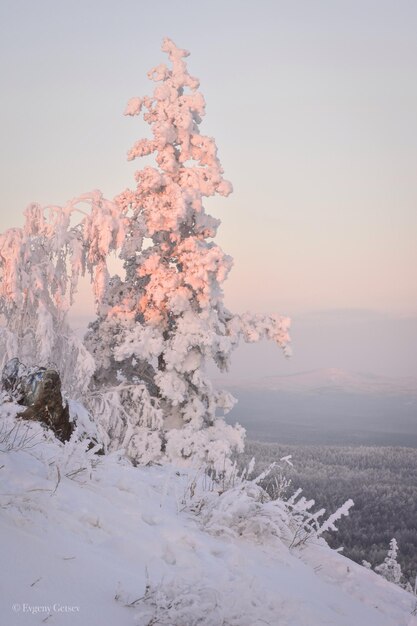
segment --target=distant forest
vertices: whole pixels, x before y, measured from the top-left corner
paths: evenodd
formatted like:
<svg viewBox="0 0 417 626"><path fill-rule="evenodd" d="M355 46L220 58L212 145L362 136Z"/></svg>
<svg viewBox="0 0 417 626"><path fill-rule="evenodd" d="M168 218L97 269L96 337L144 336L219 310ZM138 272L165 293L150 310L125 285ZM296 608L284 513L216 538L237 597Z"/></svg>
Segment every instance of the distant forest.
<svg viewBox="0 0 417 626"><path fill-rule="evenodd" d="M285 494L290 495L301 486L305 497L314 499L318 508L325 507L328 515L332 513L349 498L353 499L355 505L348 516L337 522L338 532L327 533L326 539L332 548L343 546L343 554L359 564L365 559L374 566L384 561L391 539L395 536L399 547L398 557L404 576L413 586L417 572L417 452L416 448L392 447L285 445L248 441L245 450L245 463L256 457L255 475L273 461L277 461L284 456L292 455L293 468L281 462L282 470L277 471L292 481Z"/></svg>

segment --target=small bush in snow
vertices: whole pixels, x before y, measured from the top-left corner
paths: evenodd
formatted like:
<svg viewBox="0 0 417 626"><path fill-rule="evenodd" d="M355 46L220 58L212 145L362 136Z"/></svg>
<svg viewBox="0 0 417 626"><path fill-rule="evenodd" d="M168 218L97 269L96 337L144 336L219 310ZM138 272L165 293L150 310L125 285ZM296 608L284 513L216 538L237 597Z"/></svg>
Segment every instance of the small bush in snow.
<svg viewBox="0 0 417 626"><path fill-rule="evenodd" d="M301 496L301 489L297 490L289 499L277 498L273 500L261 485L277 465L274 463L257 477L251 480L247 480L247 469L240 475L236 475L233 481L222 487L221 481L210 485L209 490L201 475L197 477L186 493L185 503L188 508L198 515L202 526L211 534L233 537L241 537L258 542L263 542L275 538L291 548L300 547L308 541L320 538L328 530L337 530L335 523L343 516L347 515L354 501L349 500L334 513L321 522L325 509L312 511L314 500L308 500ZM253 463L249 470L253 471Z"/></svg>
<svg viewBox="0 0 417 626"><path fill-rule="evenodd" d="M34 432L30 425L26 424L21 421L15 421L12 423L9 421L3 421L0 425L0 452L6 452L31 449L39 443L39 432Z"/></svg>
<svg viewBox="0 0 417 626"><path fill-rule="evenodd" d="M399 585L402 577L401 567L397 560L398 552L398 546L397 542L394 537L390 542L388 551L384 562L379 565L375 566L375 572L383 577L390 582Z"/></svg>
<svg viewBox="0 0 417 626"><path fill-rule="evenodd" d="M241 580L237 577L232 581L228 580L214 581L210 585L204 584L204 580L194 580L190 582L183 580L176 580L162 581L156 584L148 582L143 596L137 600L124 603L128 606L136 608L135 623L139 626L257 626L276 623L279 612L279 605L267 599L252 577L250 584L251 594L247 593L247 581ZM118 593L118 601L123 599Z"/></svg>

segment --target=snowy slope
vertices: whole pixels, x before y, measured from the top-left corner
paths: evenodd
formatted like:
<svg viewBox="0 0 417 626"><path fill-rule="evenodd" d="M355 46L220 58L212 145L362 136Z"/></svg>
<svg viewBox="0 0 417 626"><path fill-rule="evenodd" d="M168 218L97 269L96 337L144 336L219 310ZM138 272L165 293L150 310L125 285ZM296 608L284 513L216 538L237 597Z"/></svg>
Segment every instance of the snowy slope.
<svg viewBox="0 0 417 626"><path fill-rule="evenodd" d="M30 425L25 441L20 430L14 440L6 436L13 417L1 420L0 499L1 575L0 625L8 626L35 625L126 626L155 623L175 626L208 625L256 626L263 624L286 626L416 626L417 618L412 615L416 598L317 542L292 550L279 537L258 532L252 523L251 532L236 532L236 528L245 528L246 509L242 501L231 505L209 490L210 485L200 481L200 487L214 506L210 524L202 505L191 507L197 473L167 466L133 467L116 454L100 458L71 444L64 445L45 435L39 424ZM145 585L149 585L146 602L135 602L145 595Z"/></svg>

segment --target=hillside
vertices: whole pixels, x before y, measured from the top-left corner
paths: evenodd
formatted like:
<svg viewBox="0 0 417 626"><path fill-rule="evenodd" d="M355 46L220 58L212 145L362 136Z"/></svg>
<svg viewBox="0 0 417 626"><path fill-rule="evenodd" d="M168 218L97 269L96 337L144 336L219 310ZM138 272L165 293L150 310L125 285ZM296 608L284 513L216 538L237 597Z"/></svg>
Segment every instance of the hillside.
<svg viewBox="0 0 417 626"><path fill-rule="evenodd" d="M0 615L7 626L30 624L97 626L120 626L162 624L173 626L207 625L254 626L264 624L275 626L361 626L415 626L415 597L333 551L318 539L296 548L289 549L288 534L293 529L291 519L281 516L281 536L276 532L271 511L284 511L280 503L259 503L259 487L252 483L230 489L219 495L203 473L169 466L134 467L117 452L103 457L84 451L85 446L73 443L61 444L37 424L16 426L14 405L6 404L2 406L0 471L2 479L0 525L2 567Z"/></svg>
<svg viewBox="0 0 417 626"><path fill-rule="evenodd" d="M278 444L247 441L243 458L246 463L254 456L257 460L257 472L261 471L273 462L290 454L294 466L286 466L276 472L277 477L283 476L292 483L286 492L302 487L304 493L315 500L316 506L332 512L348 498L352 498L355 504L349 515L340 520L337 533L331 533L327 539L332 547L344 546L343 555L359 563L365 560L375 566L384 561L390 540L395 537L399 546L398 560L401 565L403 576L413 587L416 579L417 569L417 452L416 448L312 445L304 446L286 446ZM267 481L273 487L274 483L271 475Z"/></svg>

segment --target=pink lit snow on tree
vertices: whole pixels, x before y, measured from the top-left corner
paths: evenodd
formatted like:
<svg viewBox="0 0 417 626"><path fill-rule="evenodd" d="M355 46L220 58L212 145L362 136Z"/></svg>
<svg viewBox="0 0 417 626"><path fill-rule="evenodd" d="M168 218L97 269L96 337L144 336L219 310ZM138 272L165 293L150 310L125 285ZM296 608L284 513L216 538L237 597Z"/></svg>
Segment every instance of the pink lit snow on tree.
<svg viewBox="0 0 417 626"><path fill-rule="evenodd" d="M16 356L27 365L52 366L59 370L65 391L74 398L82 398L87 391L95 366L94 360L81 341L71 330L66 317L76 295L79 278L89 271L97 301L101 300L107 287L107 260L110 251L119 247L123 229L117 215L118 207L114 203L103 198L101 192L95 191L76 198L63 207L56 206L42 207L37 204L30 204L25 212L24 227L10 229L0 236L0 311L5 323L0 329L0 351L3 362ZM84 216L79 223L72 227L71 220L78 215Z"/></svg>
<svg viewBox="0 0 417 626"><path fill-rule="evenodd" d="M126 272L125 280L114 279L99 319L89 333L88 344L98 363L97 384L105 387L115 372L129 383L136 377L156 400L162 418L163 446L166 455L177 462L185 458L197 457L221 469L233 450L242 448L242 428L227 426L222 417L216 417L216 411L228 412L235 401L227 392L215 391L205 372L205 365L212 359L222 371L227 369L231 354L241 338L250 342L266 337L275 340L283 349L287 349L289 320L276 315L233 315L224 307L222 285L232 267L232 260L212 241L220 222L205 212L203 202L205 197L230 194L233 186L224 178L214 139L200 134L199 126L205 113L205 100L198 90L199 81L188 73L185 58L189 53L178 48L171 40L165 38L162 48L168 55L171 65L162 64L151 70L147 76L158 83L151 97L134 98L129 101L125 113L132 116L141 114L152 129L152 139L139 139L128 153L128 160L153 155L155 164L136 171L137 188L123 192L117 199L127 222L125 242L121 252ZM112 345L111 353L103 354L103 344ZM110 341L104 339L104 333L112 335Z"/></svg>
<svg viewBox="0 0 417 626"><path fill-rule="evenodd" d="M149 164L136 172L136 188L125 190L110 203L97 191L73 200L65 208L53 207L48 212L34 204L28 211L25 229L12 229L0 238L0 268L2 275L0 307L6 322L2 335L6 357L23 356L40 365L52 360L58 365L66 392L81 398L94 418L106 450L124 448L133 461L147 463L165 458L177 462L206 463L219 473L229 469L231 452L242 450L244 429L227 425L222 417L235 402L228 392L215 390L206 373L206 365L213 360L221 371L227 369L232 353L241 340L252 342L269 337L287 352L289 319L278 315L234 315L224 306L222 286L232 266L232 260L213 241L220 222L205 212L203 201L206 197L231 194L232 186L224 177L214 138L200 134L199 126L205 114L205 100L198 90L199 82L189 74L184 58L189 54L165 38L162 48L170 62L153 68L147 76L157 83L152 96L130 99L124 114L134 116L141 114L152 130L152 138L138 140L127 154L130 161L146 155ZM76 290L78 278L87 271L91 274L98 316L90 326L84 344L77 341L65 317ZM110 252L116 252L123 262L124 276L109 276L107 263ZM76 226L71 225L83 202L82 219Z"/></svg>

